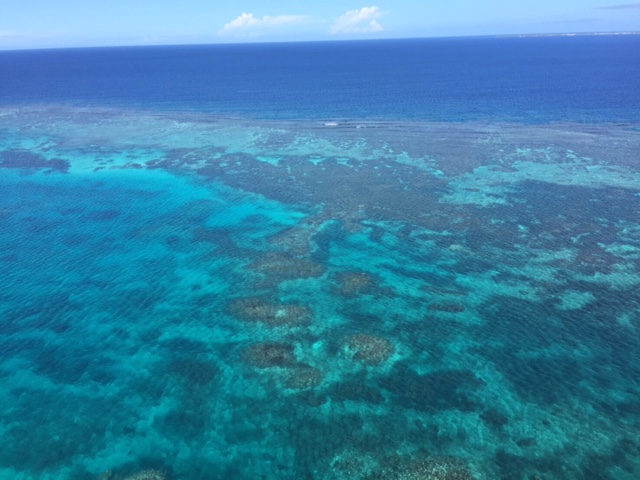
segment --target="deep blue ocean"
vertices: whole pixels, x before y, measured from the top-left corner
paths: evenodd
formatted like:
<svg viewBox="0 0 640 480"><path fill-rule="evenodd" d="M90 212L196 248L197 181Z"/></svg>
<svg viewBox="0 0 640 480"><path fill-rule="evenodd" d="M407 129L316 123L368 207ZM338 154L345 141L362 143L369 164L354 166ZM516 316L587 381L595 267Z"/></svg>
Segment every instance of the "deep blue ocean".
<svg viewBox="0 0 640 480"><path fill-rule="evenodd" d="M0 51L0 480L638 480L640 469L640 35L422 39L348 42Z"/></svg>
<svg viewBox="0 0 640 480"><path fill-rule="evenodd" d="M376 41L101 48L0 52L0 103L10 104L63 102L91 106L97 103L115 106L192 111L269 118L325 118L459 121L501 118L525 122L570 120L583 121L624 121L640 119L640 38L636 35L607 36L427 39Z"/></svg>

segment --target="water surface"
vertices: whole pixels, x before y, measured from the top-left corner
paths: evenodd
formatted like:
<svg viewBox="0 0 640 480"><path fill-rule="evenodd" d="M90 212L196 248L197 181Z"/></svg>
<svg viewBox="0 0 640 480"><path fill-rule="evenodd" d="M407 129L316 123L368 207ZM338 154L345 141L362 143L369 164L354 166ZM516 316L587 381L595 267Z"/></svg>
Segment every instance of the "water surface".
<svg viewBox="0 0 640 480"><path fill-rule="evenodd" d="M287 479L637 479L640 361L640 132L637 115L637 38L588 38L472 39L369 43L2 52L0 64L16 66L9 77L2 67L0 122L0 274L4 284L0 294L0 436L0 478L134 480L244 478ZM294 53L306 61L297 78L283 76ZM428 66L434 77L406 74ZM306 76L316 83L292 85Z"/></svg>

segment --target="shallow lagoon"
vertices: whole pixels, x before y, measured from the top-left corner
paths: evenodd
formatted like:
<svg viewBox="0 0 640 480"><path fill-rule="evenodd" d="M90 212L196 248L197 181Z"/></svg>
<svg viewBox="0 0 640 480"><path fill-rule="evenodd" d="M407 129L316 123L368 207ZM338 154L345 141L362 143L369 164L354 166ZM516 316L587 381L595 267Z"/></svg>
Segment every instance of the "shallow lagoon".
<svg viewBox="0 0 640 480"><path fill-rule="evenodd" d="M5 108L0 112L1 251L0 338L2 397L0 477L10 479L153 479L152 468L173 479L253 478L330 479L633 479L639 477L640 309L640 129L634 124L522 124L406 122L261 121L193 114L45 106Z"/></svg>

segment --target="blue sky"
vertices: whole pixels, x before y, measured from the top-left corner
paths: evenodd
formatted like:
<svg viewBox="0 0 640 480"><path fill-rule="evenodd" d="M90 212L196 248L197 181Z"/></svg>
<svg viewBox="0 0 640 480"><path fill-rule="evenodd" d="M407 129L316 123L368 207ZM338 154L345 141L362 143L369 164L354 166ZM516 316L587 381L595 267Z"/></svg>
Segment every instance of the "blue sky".
<svg viewBox="0 0 640 480"><path fill-rule="evenodd" d="M287 0L238 0L232 1L204 0L0 0L0 49L86 46L169 44L322 40L542 33L640 31L640 3L627 3L623 0L543 0L527 1L501 0L382 0L369 3L331 0L317 1Z"/></svg>

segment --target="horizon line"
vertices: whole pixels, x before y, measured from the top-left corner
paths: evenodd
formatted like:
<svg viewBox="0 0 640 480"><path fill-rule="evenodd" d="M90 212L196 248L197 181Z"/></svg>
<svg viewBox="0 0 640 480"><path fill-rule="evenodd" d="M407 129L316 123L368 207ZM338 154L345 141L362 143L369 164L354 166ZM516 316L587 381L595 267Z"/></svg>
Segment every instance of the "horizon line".
<svg viewBox="0 0 640 480"><path fill-rule="evenodd" d="M334 43L357 42L372 42L414 40L445 39L497 38L560 37L593 36L627 36L640 35L640 30L634 31L590 32L567 32L545 33L523 33L501 34L467 35L448 35L436 36L402 37L368 38L346 39L298 40L243 41L231 42L185 43L172 43L116 45L68 46L34 47L0 48L0 52L19 51L66 50L113 48L137 48L170 47L209 46L254 45L285 44L310 43Z"/></svg>

